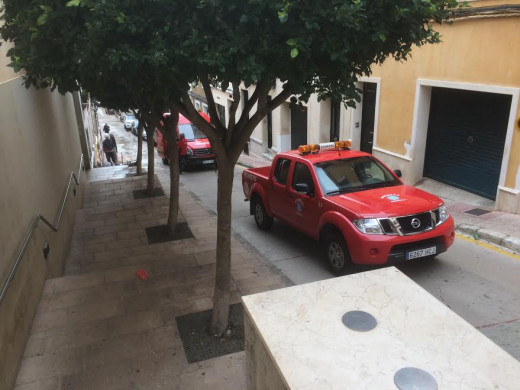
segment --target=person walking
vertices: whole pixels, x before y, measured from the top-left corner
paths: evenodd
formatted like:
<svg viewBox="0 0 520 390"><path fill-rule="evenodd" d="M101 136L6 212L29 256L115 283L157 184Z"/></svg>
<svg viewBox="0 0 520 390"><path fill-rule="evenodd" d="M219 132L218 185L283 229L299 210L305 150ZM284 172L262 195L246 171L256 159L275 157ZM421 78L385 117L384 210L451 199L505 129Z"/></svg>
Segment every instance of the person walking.
<svg viewBox="0 0 520 390"><path fill-rule="evenodd" d="M185 137L184 133L181 133L178 142L179 165L179 173L182 174L183 172L186 159L187 151L187 141Z"/></svg>
<svg viewBox="0 0 520 390"><path fill-rule="evenodd" d="M107 161L108 162L112 165L116 164L116 162L114 148L112 141L110 138L109 134L105 134L105 138L103 142L102 141L102 146L103 150L105 153Z"/></svg>
<svg viewBox="0 0 520 390"><path fill-rule="evenodd" d="M107 135L110 131L110 128L108 124L106 122L103 128L103 130Z"/></svg>
<svg viewBox="0 0 520 390"><path fill-rule="evenodd" d="M117 165L118 161L118 150L116 140L114 135L113 132L109 132L110 140L112 141L112 145L113 147L112 152L114 153L113 157L115 157L115 161Z"/></svg>

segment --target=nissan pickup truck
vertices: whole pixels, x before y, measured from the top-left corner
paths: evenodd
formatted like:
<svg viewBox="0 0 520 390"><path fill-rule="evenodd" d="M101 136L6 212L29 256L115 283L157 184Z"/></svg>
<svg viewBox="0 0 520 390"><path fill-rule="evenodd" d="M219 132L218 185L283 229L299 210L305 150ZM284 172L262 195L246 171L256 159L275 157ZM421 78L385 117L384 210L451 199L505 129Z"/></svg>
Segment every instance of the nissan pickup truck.
<svg viewBox="0 0 520 390"><path fill-rule="evenodd" d="M391 170L382 162L370 154L350 149L350 141L340 141L333 143L303 145L297 150L276 154L271 166L247 169L242 172L242 183L246 201L250 201L250 212L259 228L265 230L269 229L275 217L324 245L327 260L332 272L339 275L348 271L352 265L382 265L424 258L431 258L447 250L454 242L454 222L441 199L429 193L405 184L400 180L401 172Z"/></svg>

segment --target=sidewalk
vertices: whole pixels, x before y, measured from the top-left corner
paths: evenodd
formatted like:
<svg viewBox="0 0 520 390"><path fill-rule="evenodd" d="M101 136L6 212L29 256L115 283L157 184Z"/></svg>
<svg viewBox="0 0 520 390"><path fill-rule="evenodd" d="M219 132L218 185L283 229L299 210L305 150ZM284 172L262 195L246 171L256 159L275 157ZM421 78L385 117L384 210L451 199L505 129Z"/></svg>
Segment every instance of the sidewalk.
<svg viewBox="0 0 520 390"><path fill-rule="evenodd" d="M146 176L124 178L129 171L128 167L97 168L89 172L89 182L85 189L83 209L77 211L70 253L64 276L46 281L17 378L16 390L48 390L67 389L80 390L131 389L154 390L244 389L245 385L245 352L237 352L192 363L187 360L177 323L180 316L211 309L215 276L216 219L206 208L181 187L180 192L180 222L187 222L194 237L149 245L145 228L165 223L168 209L168 196L134 199L133 191L146 188ZM232 285L231 304L239 303L241 296L287 286L289 282L281 273L265 262L234 236L232 240ZM136 270L146 270L149 276L145 281L136 276Z"/></svg>
<svg viewBox="0 0 520 390"><path fill-rule="evenodd" d="M454 219L457 232L501 246L520 255L520 215L502 212L494 210L494 202L469 193L429 179L425 179L415 187L434 194L443 199L448 210ZM258 167L272 164L268 158L261 156L241 154L238 164L248 167ZM481 214L476 215L470 213Z"/></svg>

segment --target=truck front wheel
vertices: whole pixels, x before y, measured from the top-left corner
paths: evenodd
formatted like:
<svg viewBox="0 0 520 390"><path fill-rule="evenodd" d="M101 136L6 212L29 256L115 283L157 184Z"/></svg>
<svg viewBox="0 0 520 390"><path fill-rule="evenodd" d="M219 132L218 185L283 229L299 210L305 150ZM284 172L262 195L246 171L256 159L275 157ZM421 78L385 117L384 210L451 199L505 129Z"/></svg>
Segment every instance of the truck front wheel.
<svg viewBox="0 0 520 390"><path fill-rule="evenodd" d="M330 268L332 272L336 275L341 275L345 274L350 267L351 263L349 254L347 246L343 237L339 232L331 232L326 235L325 241L325 245L327 260Z"/></svg>
<svg viewBox="0 0 520 390"><path fill-rule="evenodd" d="M268 215L262 202L260 199L256 198L253 202L253 208L254 218L256 223L259 228L263 230L267 230L271 227L273 222L273 218Z"/></svg>

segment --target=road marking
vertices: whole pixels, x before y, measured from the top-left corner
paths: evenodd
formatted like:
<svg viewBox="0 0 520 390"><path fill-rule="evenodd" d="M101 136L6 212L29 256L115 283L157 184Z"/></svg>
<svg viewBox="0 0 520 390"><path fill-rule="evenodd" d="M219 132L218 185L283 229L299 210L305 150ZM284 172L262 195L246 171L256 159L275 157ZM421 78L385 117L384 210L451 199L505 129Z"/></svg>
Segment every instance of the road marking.
<svg viewBox="0 0 520 390"><path fill-rule="evenodd" d="M520 255L515 254L515 253L504 250L495 244L493 244L477 239L457 233L456 232L456 237L460 239L462 239L468 242L474 243L478 245L494 251L498 253L512 258L520 261Z"/></svg>

